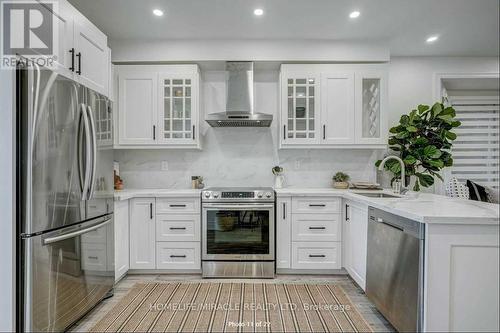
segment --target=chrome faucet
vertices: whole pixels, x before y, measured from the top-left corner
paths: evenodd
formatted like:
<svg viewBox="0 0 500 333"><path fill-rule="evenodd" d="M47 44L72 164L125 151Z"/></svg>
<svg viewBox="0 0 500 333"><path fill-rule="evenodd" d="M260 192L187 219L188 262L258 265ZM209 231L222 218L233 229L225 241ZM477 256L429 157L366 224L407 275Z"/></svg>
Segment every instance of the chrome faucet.
<svg viewBox="0 0 500 333"><path fill-rule="evenodd" d="M391 159L395 159L396 160L400 163L401 167L401 185L400 194L405 194L408 190L406 186L405 171L405 165L403 161L400 157L394 155L390 155L390 156L385 157L381 162L378 169L382 171L386 162Z"/></svg>

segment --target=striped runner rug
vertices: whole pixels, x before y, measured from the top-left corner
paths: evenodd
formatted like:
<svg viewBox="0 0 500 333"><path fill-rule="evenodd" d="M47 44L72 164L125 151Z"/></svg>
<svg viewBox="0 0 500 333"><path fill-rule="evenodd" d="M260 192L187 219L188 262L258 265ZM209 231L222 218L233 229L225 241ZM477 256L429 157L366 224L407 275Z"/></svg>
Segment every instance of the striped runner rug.
<svg viewBox="0 0 500 333"><path fill-rule="evenodd" d="M370 327L349 299L341 287L334 284L301 284L205 282L197 283L192 282L168 283L138 283L90 330L94 332L219 332L372 332Z"/></svg>

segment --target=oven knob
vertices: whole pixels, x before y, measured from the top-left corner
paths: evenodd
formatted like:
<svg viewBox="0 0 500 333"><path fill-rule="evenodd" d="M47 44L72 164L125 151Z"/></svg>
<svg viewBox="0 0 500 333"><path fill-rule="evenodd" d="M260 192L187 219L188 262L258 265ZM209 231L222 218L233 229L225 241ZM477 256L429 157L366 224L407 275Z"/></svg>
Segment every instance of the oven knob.
<svg viewBox="0 0 500 333"><path fill-rule="evenodd" d="M263 196L263 193L259 192L258 194L257 192L257 197L260 198L264 197Z"/></svg>
<svg viewBox="0 0 500 333"><path fill-rule="evenodd" d="M218 198L219 196L220 195L216 192L214 192L213 195L214 198Z"/></svg>
<svg viewBox="0 0 500 333"><path fill-rule="evenodd" d="M271 198L272 194L269 192L268 192L265 194L266 198Z"/></svg>
<svg viewBox="0 0 500 333"><path fill-rule="evenodd" d="M211 196L210 192L205 192L205 194L204 194L206 198L210 198L210 194Z"/></svg>

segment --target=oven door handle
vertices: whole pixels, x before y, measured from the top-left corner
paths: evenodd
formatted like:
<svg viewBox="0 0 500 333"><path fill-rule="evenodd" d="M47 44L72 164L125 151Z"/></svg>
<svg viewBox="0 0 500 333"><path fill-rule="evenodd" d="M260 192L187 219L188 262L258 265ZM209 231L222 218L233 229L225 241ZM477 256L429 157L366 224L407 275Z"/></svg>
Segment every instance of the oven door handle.
<svg viewBox="0 0 500 333"><path fill-rule="evenodd" d="M261 209L263 208L267 209L274 208L274 204L230 204L232 205L226 204L205 204L204 203L203 208L226 209Z"/></svg>

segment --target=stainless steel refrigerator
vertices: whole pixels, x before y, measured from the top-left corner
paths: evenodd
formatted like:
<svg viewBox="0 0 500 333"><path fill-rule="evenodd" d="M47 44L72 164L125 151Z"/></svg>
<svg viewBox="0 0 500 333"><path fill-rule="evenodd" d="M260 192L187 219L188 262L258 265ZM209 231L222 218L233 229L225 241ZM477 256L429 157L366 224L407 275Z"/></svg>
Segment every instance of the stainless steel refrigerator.
<svg viewBox="0 0 500 333"><path fill-rule="evenodd" d="M114 282L113 180L112 119L112 105L107 98L64 76L46 68L35 66L24 66L22 60L18 65L16 74L17 124L17 252L18 330L31 331L62 331L68 328L103 299L111 295Z"/></svg>

